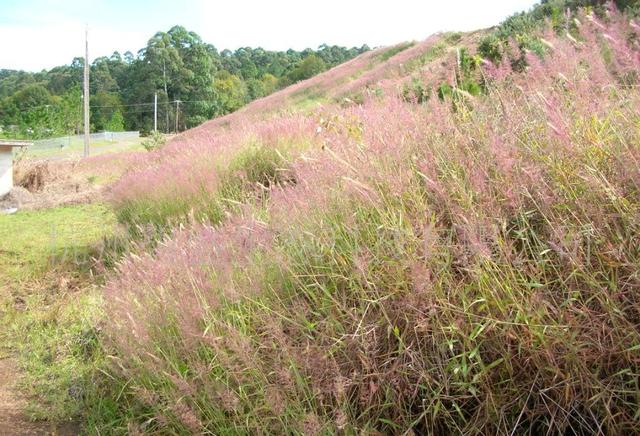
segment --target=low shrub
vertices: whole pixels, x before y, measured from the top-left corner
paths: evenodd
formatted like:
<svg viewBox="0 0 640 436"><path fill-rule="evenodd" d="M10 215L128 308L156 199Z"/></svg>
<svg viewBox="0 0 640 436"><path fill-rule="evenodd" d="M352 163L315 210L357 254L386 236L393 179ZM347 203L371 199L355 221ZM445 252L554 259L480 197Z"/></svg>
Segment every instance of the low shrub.
<svg viewBox="0 0 640 436"><path fill-rule="evenodd" d="M159 148L165 144L166 140L165 136L161 133L157 131L153 131L148 135L148 139L142 140L141 144L145 150L150 151L155 150Z"/></svg>
<svg viewBox="0 0 640 436"><path fill-rule="evenodd" d="M429 99L431 95L431 89L426 87L422 81L418 78L414 77L403 85L402 96L404 101L409 102L413 102L419 104L426 103Z"/></svg>

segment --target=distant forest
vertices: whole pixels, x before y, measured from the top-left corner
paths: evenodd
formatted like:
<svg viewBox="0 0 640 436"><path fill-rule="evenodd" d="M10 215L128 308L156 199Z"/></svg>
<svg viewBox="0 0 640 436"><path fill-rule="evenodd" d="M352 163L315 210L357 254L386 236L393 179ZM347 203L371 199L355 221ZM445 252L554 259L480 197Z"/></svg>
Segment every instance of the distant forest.
<svg viewBox="0 0 640 436"><path fill-rule="evenodd" d="M139 130L149 132L153 127L153 108L154 94L158 94L158 129L165 132L190 128L214 117L234 111L251 101L294 83L306 79L369 50L368 46L350 48L322 45L317 49L274 51L247 47L219 52L213 45L203 42L200 36L178 25L166 32L157 32L137 54L115 52L109 57L98 57L90 66L91 131ZM36 73L11 70L0 70L0 136L39 138L80 132L82 128L82 87L84 58L75 58L71 64ZM179 113L176 124L176 109Z"/></svg>

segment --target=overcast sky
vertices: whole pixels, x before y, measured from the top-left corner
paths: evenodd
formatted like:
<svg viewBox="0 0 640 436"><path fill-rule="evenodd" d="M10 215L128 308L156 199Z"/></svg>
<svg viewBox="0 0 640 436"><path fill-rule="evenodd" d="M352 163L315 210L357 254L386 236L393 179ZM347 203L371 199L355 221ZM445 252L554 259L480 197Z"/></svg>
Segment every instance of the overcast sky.
<svg viewBox="0 0 640 436"><path fill-rule="evenodd" d="M0 0L0 68L36 71L70 63L74 57L83 55L85 22L90 26L90 59L111 54L115 51L136 53L157 30L165 31L177 24L185 26L219 49L235 49L242 46L261 47L272 50L316 48L322 43L350 46L360 46L365 43L371 46L388 45L408 40L421 40L438 31L451 30L471 30L495 25L511 13L529 9L535 0L326 0L311 2L296 0L153 0Z"/></svg>

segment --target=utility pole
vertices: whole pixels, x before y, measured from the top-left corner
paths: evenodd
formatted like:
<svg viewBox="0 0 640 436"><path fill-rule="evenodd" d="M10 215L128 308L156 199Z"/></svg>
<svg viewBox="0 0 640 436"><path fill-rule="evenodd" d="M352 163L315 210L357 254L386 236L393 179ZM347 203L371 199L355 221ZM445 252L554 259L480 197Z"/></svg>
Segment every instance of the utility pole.
<svg viewBox="0 0 640 436"><path fill-rule="evenodd" d="M89 62L88 39L88 24L85 29L85 51L84 74L84 144L84 156L88 158L89 154L90 116L89 109L90 111L89 104L90 97L89 94Z"/></svg>
<svg viewBox="0 0 640 436"><path fill-rule="evenodd" d="M175 101L176 105L176 123L175 130L176 134L178 133L179 121L179 106L181 102L180 100L177 100Z"/></svg>
<svg viewBox="0 0 640 436"><path fill-rule="evenodd" d="M158 130L157 127L157 114L158 116L157 107L158 100L157 91L154 96L154 131L156 134Z"/></svg>
<svg viewBox="0 0 640 436"><path fill-rule="evenodd" d="M163 70L164 88L164 92L166 101L165 122L165 133L169 133L169 114L170 104L167 84L166 71L166 65L164 57L163 58Z"/></svg>

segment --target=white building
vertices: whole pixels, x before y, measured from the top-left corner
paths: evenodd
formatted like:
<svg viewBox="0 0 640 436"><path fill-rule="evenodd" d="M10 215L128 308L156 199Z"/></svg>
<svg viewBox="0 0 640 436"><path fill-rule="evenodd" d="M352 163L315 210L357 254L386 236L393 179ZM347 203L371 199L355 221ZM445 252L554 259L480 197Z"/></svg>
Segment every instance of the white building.
<svg viewBox="0 0 640 436"><path fill-rule="evenodd" d="M23 141L7 140L0 139L0 197L1 197L9 193L13 187L13 147L22 147L31 145L31 143Z"/></svg>

